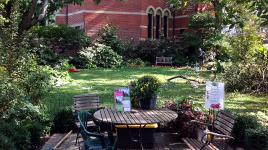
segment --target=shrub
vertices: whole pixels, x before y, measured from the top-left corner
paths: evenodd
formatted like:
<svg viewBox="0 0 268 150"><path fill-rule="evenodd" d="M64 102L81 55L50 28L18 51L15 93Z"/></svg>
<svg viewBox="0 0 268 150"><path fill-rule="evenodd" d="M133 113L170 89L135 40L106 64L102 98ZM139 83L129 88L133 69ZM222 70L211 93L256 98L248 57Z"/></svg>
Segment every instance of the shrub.
<svg viewBox="0 0 268 150"><path fill-rule="evenodd" d="M246 23L244 28L243 28L241 33L238 33L228 38L228 42L230 45L228 52L229 53L231 57L230 57L233 62L239 62L244 61L244 60L249 62L251 61L255 61L261 58L258 58L258 54L259 50L263 48L263 44L261 36L258 33L259 26L254 22L250 22L250 21Z"/></svg>
<svg viewBox="0 0 268 150"><path fill-rule="evenodd" d="M14 144L11 139L6 136L2 133L0 135L0 149L5 150L16 150L16 148Z"/></svg>
<svg viewBox="0 0 268 150"><path fill-rule="evenodd" d="M38 40L40 40L51 46L53 49L54 51L57 48L62 50L61 53L71 50L79 50L90 45L90 41L89 37L85 35L85 33L81 30L76 29L71 27L65 26L37 26L33 28L32 28L31 32L32 32L34 38L38 38Z"/></svg>
<svg viewBox="0 0 268 150"><path fill-rule="evenodd" d="M74 113L73 113L71 108L65 108L63 109L62 109L56 113L54 118L53 121L52 132L55 133L65 133L71 131L69 130L74 130L76 129Z"/></svg>
<svg viewBox="0 0 268 150"><path fill-rule="evenodd" d="M99 32L98 35L100 39L98 39L98 42L107 46L110 46L113 51L122 56L125 50L124 45L124 43L120 40L119 39L117 35L118 30L117 27L111 24L109 24L105 25Z"/></svg>
<svg viewBox="0 0 268 150"><path fill-rule="evenodd" d="M18 103L15 108L11 111L10 111L8 120L9 122L16 121L18 128L21 128L25 130L25 131L30 134L28 136L30 145L34 150L42 144L41 137L48 133L50 129L51 124L50 120L46 114L42 111L41 111L39 106L33 106L32 104L28 103Z"/></svg>
<svg viewBox="0 0 268 150"><path fill-rule="evenodd" d="M268 91L268 74L264 72L266 72L266 66L262 64L261 65L252 63L235 63L230 66L225 68L225 72L223 75L223 79L225 80L226 86L227 91L235 91L235 90L243 92L252 92L257 93L264 92L264 93Z"/></svg>
<svg viewBox="0 0 268 150"><path fill-rule="evenodd" d="M120 56L111 49L111 47L101 44L96 44L93 46L85 49L80 52L81 57L85 59L86 61L87 67L98 67L109 68L113 68L121 65L122 61L122 57Z"/></svg>
<svg viewBox="0 0 268 150"><path fill-rule="evenodd" d="M87 52L86 48L84 49L79 52L80 54L78 56L70 57L69 63L79 69L86 69L90 67L92 67L92 61L90 60L83 54L81 53L90 53L88 52Z"/></svg>
<svg viewBox="0 0 268 150"><path fill-rule="evenodd" d="M35 60L35 55L32 53L33 49L29 48L28 38L23 35L18 34L19 18L18 11L15 6L11 6L12 10L12 17L8 19L9 23L1 28L0 49L0 56L1 54L0 63L0 117L0 134L1 148L7 144L11 145L2 149L10 149L8 148L23 150L36 149L35 144L39 142L33 142L40 139L40 135L47 131L47 126L49 126L42 116L39 111L40 110L39 103L43 98L46 88L49 83L47 82L50 76L49 74L44 75L42 69L37 64ZM31 127L35 123L40 123L41 127ZM37 104L36 109L30 102Z"/></svg>
<svg viewBox="0 0 268 150"><path fill-rule="evenodd" d="M12 148L12 146L16 147L14 149L28 150L29 149L37 149L41 144L42 143L41 138L44 134L48 132L50 124L50 120L48 118L44 113L40 111L40 107L36 106L34 106L28 103L24 103L20 102L21 103L17 103L15 107L7 113L7 117L2 119L1 118L0 124L1 122L0 131L0 135L3 135L6 140L2 140L0 136L0 145L7 143L9 143Z"/></svg>
<svg viewBox="0 0 268 150"><path fill-rule="evenodd" d="M15 121L8 122L4 121L1 121L0 131L0 135L2 135L2 138L6 138L5 140L3 139L1 140L4 140L0 142L4 142L0 144L2 146L3 143L3 145L9 144L15 149L26 150L30 149L30 135L29 131L27 131L24 127L24 126L17 125ZM6 147L2 149L5 149L9 147L9 146Z"/></svg>
<svg viewBox="0 0 268 150"><path fill-rule="evenodd" d="M44 67L44 68L39 66L35 64L29 66L27 74L24 74L24 79L22 83L21 84L26 94L29 98L30 101L35 104L39 104L39 103L46 95L49 90L52 86L51 79L52 74L46 69L49 69Z"/></svg>
<svg viewBox="0 0 268 150"><path fill-rule="evenodd" d="M247 132L245 133L245 137L246 149L266 150L268 149L268 127L259 127L261 128L253 129L248 129L244 132Z"/></svg>
<svg viewBox="0 0 268 150"><path fill-rule="evenodd" d="M71 27L63 26L37 26L32 28L28 35L31 42L31 47L29 48L34 49L34 50L38 57L38 63L42 65L48 65L53 66L53 67L59 63L62 58L68 58L65 56L72 55L76 55L78 51L90 45L90 38L82 31Z"/></svg>
<svg viewBox="0 0 268 150"><path fill-rule="evenodd" d="M60 62L58 66L55 67L62 70L67 70L71 68L73 68L75 67L71 64L70 64L68 59L64 59L60 60Z"/></svg>
<svg viewBox="0 0 268 150"><path fill-rule="evenodd" d="M247 128L248 129L256 129L260 127L261 125L256 117L252 115L238 115L238 116L234 125L233 130L233 135L235 139L234 142L234 144L238 145L242 145L241 146L246 144L245 137Z"/></svg>
<svg viewBox="0 0 268 150"><path fill-rule="evenodd" d="M145 63L139 58L135 59L131 59L127 60L126 65L129 67L144 67L145 65Z"/></svg>

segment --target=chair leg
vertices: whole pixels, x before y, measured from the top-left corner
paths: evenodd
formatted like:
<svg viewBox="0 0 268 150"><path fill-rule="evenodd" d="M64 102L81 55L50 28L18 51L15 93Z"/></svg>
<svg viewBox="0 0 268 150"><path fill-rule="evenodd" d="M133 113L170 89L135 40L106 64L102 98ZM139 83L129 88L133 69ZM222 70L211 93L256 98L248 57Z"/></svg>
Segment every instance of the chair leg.
<svg viewBox="0 0 268 150"><path fill-rule="evenodd" d="M77 145L79 138L79 129L77 132L76 141L75 145Z"/></svg>

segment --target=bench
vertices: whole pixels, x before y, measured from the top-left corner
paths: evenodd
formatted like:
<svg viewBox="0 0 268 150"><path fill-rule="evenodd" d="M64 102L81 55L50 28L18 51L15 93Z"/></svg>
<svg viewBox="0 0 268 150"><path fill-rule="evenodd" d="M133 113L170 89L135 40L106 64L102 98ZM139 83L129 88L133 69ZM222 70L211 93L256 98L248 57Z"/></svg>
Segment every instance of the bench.
<svg viewBox="0 0 268 150"><path fill-rule="evenodd" d="M189 138L184 138L182 139L187 146L192 150L202 150L200 149L206 150L210 150L227 149L229 140L235 139L231 136L231 135L233 127L234 126L236 117L222 110L218 112L216 119L212 125L211 124L207 124L196 121L192 121L192 122L201 124L206 125L211 125L213 130L215 130L215 132L212 132L208 130L205 131L203 137L201 141L197 139ZM206 139L204 142L204 138L206 137Z"/></svg>
<svg viewBox="0 0 268 150"><path fill-rule="evenodd" d="M161 64L168 65L172 65L172 57L156 57L156 60L155 65Z"/></svg>

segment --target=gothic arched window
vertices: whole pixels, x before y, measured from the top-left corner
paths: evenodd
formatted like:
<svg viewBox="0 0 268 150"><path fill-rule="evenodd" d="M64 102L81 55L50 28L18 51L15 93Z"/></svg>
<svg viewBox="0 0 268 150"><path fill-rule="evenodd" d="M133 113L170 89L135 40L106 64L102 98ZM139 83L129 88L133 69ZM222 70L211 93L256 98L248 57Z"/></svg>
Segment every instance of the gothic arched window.
<svg viewBox="0 0 268 150"><path fill-rule="evenodd" d="M159 10L157 10L156 15L156 39L160 39L161 31L161 24L162 12L159 8Z"/></svg>
<svg viewBox="0 0 268 150"><path fill-rule="evenodd" d="M151 39L153 38L153 32L154 22L153 24L154 20L153 21L154 14L154 10L151 8L148 12L148 28L147 26L148 34L148 38Z"/></svg>
<svg viewBox="0 0 268 150"><path fill-rule="evenodd" d="M169 23L168 24L169 20L170 13L167 11L165 11L163 19L163 28L164 32L163 30L164 34L164 37L167 38L168 37Z"/></svg>

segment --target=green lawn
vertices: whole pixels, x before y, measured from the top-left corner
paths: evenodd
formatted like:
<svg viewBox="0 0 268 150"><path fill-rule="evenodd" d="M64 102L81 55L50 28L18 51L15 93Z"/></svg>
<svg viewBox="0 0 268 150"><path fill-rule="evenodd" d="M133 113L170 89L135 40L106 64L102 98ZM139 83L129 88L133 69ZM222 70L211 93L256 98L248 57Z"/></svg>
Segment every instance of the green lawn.
<svg viewBox="0 0 268 150"><path fill-rule="evenodd" d="M77 94L86 93L95 93L100 96L101 104L106 107L112 107L113 103L113 92L116 87L121 87L128 86L130 82L135 79L144 75L153 75L159 78L162 82L164 84L160 91L159 96L158 105L161 106L165 101L170 100L179 100L185 97L192 96L195 105L202 107L204 100L203 101L204 93L204 86L201 86L197 89L193 89L189 83L182 79L178 79L172 80L172 83L167 83L167 79L174 76L179 75L184 75L188 77L196 78L197 74L193 71L182 69L164 68L146 67L144 68L133 68L111 69L100 69L82 70L78 73L71 73L70 76L72 80L64 86L53 90L47 98L45 103L50 113L52 114L60 109L60 107L71 106L73 105L72 97ZM251 112L264 111L268 109L268 95L259 97L236 93L227 93L225 96L225 107L233 111L240 112ZM209 76L209 73L203 73L197 78L200 80L208 80Z"/></svg>

